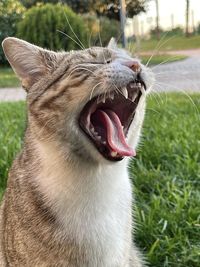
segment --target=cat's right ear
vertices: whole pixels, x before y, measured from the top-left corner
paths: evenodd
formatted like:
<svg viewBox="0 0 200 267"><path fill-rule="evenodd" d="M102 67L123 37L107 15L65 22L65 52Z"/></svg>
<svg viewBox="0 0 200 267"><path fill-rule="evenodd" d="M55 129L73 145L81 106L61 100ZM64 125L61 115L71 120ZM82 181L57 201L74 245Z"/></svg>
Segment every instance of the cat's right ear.
<svg viewBox="0 0 200 267"><path fill-rule="evenodd" d="M23 40L12 37L8 37L3 41L2 46L5 54L10 64L15 72L19 77L22 82L22 86L28 90L31 86L43 76L49 72L55 67L58 60L59 54L52 51L45 50L37 46L31 44Z"/></svg>
<svg viewBox="0 0 200 267"><path fill-rule="evenodd" d="M115 49L113 50L117 49L117 43L114 37L112 37L109 42L107 47L111 49Z"/></svg>

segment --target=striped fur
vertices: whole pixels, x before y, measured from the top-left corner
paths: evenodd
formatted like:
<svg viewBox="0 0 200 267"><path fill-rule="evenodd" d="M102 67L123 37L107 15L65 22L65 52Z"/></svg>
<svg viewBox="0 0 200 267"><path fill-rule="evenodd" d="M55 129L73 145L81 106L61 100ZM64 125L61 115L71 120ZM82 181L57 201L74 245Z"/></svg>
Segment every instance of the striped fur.
<svg viewBox="0 0 200 267"><path fill-rule="evenodd" d="M57 53L45 50L18 39L8 37L3 44L4 51L11 65L20 78L27 91L28 117L28 123L22 150L15 160L9 173L7 188L1 205L0 216L0 267L8 267L33 267L61 266L70 267L139 267L143 266L140 254L132 241L131 233L132 225L132 187L128 177L127 166L128 162L125 158L122 162L113 163L107 162L92 145L79 128L78 123L78 117L83 107L91 97L108 91L113 85L113 79L116 85L127 82L130 74L120 66L120 60L129 60L130 56L123 51L109 48L92 48L82 51ZM134 137L129 137L131 144L135 147L138 141L144 115L145 95L141 98L131 131ZM151 82L150 75L144 68L144 76L149 86ZM104 61L112 59L113 63L108 65Z"/></svg>

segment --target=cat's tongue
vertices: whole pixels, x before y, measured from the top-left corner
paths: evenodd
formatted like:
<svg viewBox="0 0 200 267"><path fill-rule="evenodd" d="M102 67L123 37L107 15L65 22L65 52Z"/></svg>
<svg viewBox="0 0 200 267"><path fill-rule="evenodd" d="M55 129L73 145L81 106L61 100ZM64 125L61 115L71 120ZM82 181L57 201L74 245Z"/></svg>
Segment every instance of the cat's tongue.
<svg viewBox="0 0 200 267"><path fill-rule="evenodd" d="M135 156L136 154L135 150L132 149L127 143L124 134L122 125L120 120L116 113L111 110L98 110L95 112L99 119L103 125L103 126L106 131L106 135L107 143L112 153L117 153L118 156Z"/></svg>

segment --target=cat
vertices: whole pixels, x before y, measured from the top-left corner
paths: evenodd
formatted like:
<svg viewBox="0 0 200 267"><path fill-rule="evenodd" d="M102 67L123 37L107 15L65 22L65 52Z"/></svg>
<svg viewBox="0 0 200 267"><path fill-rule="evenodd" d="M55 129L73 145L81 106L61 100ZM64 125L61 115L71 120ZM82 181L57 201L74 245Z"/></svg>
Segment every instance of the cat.
<svg viewBox="0 0 200 267"><path fill-rule="evenodd" d="M68 267L140 267L145 265L142 255L132 241L132 231L133 227L132 214L132 187L127 171L128 158L135 155L135 150L138 143L145 112L146 97L149 92L154 80L152 72L140 63L139 59L134 59L124 50L118 48L113 38L107 47L94 47L79 51L61 52L55 52L46 50L22 40L12 37L7 37L3 42L3 48L6 56L13 69L21 80L23 88L27 91L27 108L28 112L27 125L22 151L15 159L9 173L7 187L1 204L0 217L0 267L8 266L39 267L63 266Z"/></svg>

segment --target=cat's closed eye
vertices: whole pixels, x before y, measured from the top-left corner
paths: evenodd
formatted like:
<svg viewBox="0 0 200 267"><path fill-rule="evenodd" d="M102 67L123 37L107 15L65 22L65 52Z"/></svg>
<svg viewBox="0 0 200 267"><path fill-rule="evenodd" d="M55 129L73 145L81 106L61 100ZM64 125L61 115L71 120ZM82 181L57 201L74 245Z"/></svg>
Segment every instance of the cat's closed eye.
<svg viewBox="0 0 200 267"><path fill-rule="evenodd" d="M92 64L110 64L112 61L112 59L103 59L105 60L94 62L89 62Z"/></svg>

